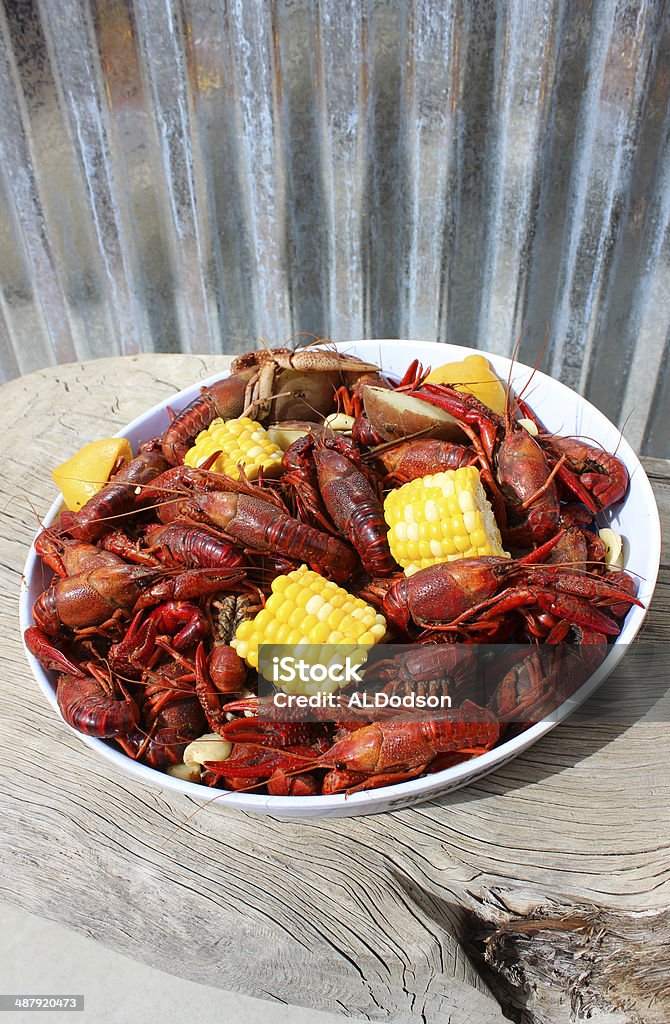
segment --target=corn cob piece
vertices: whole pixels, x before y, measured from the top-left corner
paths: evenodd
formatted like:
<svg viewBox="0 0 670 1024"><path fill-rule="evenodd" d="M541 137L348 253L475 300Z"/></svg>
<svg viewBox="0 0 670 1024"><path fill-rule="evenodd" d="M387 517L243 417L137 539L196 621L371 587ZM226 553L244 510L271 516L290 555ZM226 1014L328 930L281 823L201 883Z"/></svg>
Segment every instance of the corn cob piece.
<svg viewBox="0 0 670 1024"><path fill-rule="evenodd" d="M196 468L200 466L215 452L220 451L221 455L210 468L216 472L223 473L235 479L239 479L238 465L243 465L246 476L250 479L256 479L261 466L266 477L276 475L280 472L283 452L271 439L263 426L247 417L241 417L225 421L219 417L213 420L209 427L198 435L193 446L187 451L184 461L186 465Z"/></svg>
<svg viewBox="0 0 670 1024"><path fill-rule="evenodd" d="M505 555L499 530L475 466L467 466L413 480L388 494L384 503L384 515L389 527L388 539L391 552L408 576L421 569L440 562L483 555Z"/></svg>
<svg viewBox="0 0 670 1024"><path fill-rule="evenodd" d="M287 574L279 576L272 582L272 592L264 608L252 619L239 624L231 645L250 666L258 668L259 644L300 645L300 656L309 661L320 658L322 645L336 645L340 651L344 645L349 653L368 648L382 639L387 633L386 619L363 600L354 596L341 587L303 565ZM289 693L316 693L312 683L297 680L294 685L284 687ZM339 688L339 682L331 686L327 684L318 688L319 693Z"/></svg>

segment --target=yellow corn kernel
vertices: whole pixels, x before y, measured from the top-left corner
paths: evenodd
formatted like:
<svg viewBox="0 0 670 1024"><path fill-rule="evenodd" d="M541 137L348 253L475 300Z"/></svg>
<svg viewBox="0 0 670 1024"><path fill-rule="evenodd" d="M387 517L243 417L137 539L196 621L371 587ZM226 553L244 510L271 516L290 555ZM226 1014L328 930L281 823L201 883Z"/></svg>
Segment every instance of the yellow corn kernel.
<svg viewBox="0 0 670 1024"><path fill-rule="evenodd" d="M184 461L186 465L196 468L200 466L217 451L222 452L210 469L236 479L240 477L238 466L242 466L247 477L252 480L257 478L261 467L265 476L277 476L281 470L282 450L271 439L262 425L246 417L224 421L219 418L214 420L209 427L198 435L192 448L187 451Z"/></svg>
<svg viewBox="0 0 670 1024"><path fill-rule="evenodd" d="M388 540L391 552L408 576L430 565L459 558L483 555L508 555L503 549L500 533L476 467L469 466L414 480L390 492L384 501L384 517L389 526Z"/></svg>

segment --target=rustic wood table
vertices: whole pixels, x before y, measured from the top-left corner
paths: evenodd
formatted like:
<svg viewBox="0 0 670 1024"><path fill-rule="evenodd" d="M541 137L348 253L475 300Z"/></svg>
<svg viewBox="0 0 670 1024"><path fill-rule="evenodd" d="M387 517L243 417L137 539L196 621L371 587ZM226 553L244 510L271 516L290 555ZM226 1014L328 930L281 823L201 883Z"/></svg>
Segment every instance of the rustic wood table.
<svg viewBox="0 0 670 1024"><path fill-rule="evenodd" d="M55 497L49 470L85 442L114 432L157 400L229 364L225 357L147 356L107 359L49 369L6 384L0 392L0 431L3 437L0 579L4 597L0 622L3 663L0 728L2 867L0 898L73 928L128 956L200 983L373 1020L492 1024L509 1019L558 1023L590 1009L593 1021L661 1023L670 1020L670 930L668 912L670 861L670 751L665 681L649 655L630 672L623 665L593 700L612 700L629 715L611 720L581 712L506 767L456 793L412 809L368 817L290 823L213 806L198 811L190 799L138 784L101 760L61 724L41 694L25 662L18 631L17 596L20 574L38 519ZM670 621L670 569L666 543L658 589L644 631L645 641L667 641ZM666 529L670 520L670 463L646 460Z"/></svg>

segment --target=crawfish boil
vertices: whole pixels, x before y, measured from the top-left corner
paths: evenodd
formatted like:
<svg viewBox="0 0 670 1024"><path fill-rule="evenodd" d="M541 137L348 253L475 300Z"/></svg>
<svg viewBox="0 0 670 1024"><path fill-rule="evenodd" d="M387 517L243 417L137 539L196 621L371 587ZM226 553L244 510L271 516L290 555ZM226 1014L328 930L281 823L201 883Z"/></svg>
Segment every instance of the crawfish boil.
<svg viewBox="0 0 670 1024"><path fill-rule="evenodd" d="M227 790L291 796L344 793L399 783L476 757L543 717L570 696L593 673L637 598L637 583L624 569L621 537L599 526L598 515L626 497L629 476L621 459L587 439L554 435L543 426L526 398L498 379L481 355L430 370L413 361L398 381L374 364L318 344L299 349L265 349L235 358L229 375L206 388L185 408L171 415L163 436L145 438L134 454L123 438L93 442L53 471L67 506L36 538L35 549L53 576L35 604L24 644L54 678L58 705L65 721L75 729L115 745L129 757L181 779ZM274 686L284 697L337 693L340 713L301 717L280 711L289 704L259 693L257 670L263 644L384 651L366 677L392 700L423 694L421 707L439 703L440 714L369 715L356 704L357 680L320 687L312 678ZM477 645L499 645L501 656L477 674Z"/></svg>

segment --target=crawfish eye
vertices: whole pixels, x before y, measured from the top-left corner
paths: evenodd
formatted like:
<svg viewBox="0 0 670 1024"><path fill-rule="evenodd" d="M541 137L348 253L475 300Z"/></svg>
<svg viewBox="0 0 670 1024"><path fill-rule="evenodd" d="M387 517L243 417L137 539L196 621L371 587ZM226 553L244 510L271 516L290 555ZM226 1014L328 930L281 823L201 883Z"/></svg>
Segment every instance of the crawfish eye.
<svg viewBox="0 0 670 1024"><path fill-rule="evenodd" d="M347 766L345 762L335 762L335 769L339 771L347 771Z"/></svg>

